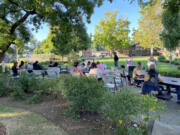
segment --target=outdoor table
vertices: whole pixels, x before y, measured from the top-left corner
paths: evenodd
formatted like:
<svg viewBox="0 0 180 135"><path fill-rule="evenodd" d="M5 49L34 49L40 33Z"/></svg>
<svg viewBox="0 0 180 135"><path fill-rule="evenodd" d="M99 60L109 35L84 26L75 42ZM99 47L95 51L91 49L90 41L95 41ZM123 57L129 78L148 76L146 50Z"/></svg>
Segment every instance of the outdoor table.
<svg viewBox="0 0 180 135"><path fill-rule="evenodd" d="M180 87L180 78L168 77L163 76L161 77L163 81L164 82L160 82L160 84L165 85L166 85L169 96L171 93L171 89L169 88L174 87Z"/></svg>

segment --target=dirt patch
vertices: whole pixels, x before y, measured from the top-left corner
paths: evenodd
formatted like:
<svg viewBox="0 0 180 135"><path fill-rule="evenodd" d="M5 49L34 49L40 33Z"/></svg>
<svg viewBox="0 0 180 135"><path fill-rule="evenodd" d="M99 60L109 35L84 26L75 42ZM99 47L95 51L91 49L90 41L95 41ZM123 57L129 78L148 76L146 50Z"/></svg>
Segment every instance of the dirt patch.
<svg viewBox="0 0 180 135"><path fill-rule="evenodd" d="M6 130L5 126L1 123L0 124L0 135L6 135Z"/></svg>
<svg viewBox="0 0 180 135"><path fill-rule="evenodd" d="M25 109L26 110L41 114L42 115L49 120L59 127L64 129L69 135L111 135L113 134L113 130L111 127L112 123L104 119L101 115L97 114L92 114L88 113L84 114L81 115L81 118L74 120L76 119L72 119L66 115L64 113L68 106L67 102L63 98L57 99L52 99L48 97L47 97L45 102L44 102L40 104L32 104L34 105L27 104L21 101L13 101L12 99L8 98L0 98L0 104L6 106L21 108Z"/></svg>

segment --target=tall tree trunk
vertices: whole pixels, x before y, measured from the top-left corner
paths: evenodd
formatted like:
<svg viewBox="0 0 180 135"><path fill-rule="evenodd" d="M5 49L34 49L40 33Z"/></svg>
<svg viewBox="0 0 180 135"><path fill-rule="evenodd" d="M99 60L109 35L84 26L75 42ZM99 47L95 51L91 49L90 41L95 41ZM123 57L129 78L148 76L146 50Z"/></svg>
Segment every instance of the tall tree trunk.
<svg viewBox="0 0 180 135"><path fill-rule="evenodd" d="M5 54L4 52L0 52L0 63L3 61Z"/></svg>
<svg viewBox="0 0 180 135"><path fill-rule="evenodd" d="M150 55L153 56L153 45L151 45L150 51Z"/></svg>

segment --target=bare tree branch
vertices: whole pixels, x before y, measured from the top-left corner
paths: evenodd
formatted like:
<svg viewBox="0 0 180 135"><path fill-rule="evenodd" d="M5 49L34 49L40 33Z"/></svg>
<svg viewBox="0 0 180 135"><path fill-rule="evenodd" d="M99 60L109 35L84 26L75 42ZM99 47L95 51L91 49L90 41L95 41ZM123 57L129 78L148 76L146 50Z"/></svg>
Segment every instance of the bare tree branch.
<svg viewBox="0 0 180 135"><path fill-rule="evenodd" d="M30 14L31 15L36 14L36 11L34 10L30 11L27 11L25 15L20 19L13 24L10 30L10 34L14 34L15 31L17 27L23 23L25 20L26 22L26 20Z"/></svg>

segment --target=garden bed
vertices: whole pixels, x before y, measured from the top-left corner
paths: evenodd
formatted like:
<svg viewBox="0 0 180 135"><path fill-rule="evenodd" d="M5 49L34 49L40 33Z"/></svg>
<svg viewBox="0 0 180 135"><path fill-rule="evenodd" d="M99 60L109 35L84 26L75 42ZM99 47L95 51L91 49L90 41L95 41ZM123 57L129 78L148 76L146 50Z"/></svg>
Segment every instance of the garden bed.
<svg viewBox="0 0 180 135"><path fill-rule="evenodd" d="M0 124L0 135L6 135L6 130L5 126L1 123Z"/></svg>
<svg viewBox="0 0 180 135"><path fill-rule="evenodd" d="M15 101L9 98L0 98L0 104L5 106L9 106L13 107L22 108L26 110L41 114L42 115L46 118L51 121L55 124L61 128L62 128L70 135L112 135L113 133L113 128L111 127L112 123L104 119L99 115L95 113L93 114L88 113L84 114L83 113L79 119L72 119L66 115L64 113L67 108L67 101L62 98L56 99L57 100L52 100L52 97L44 97L44 101L45 99L46 101L40 104L35 104L31 105L21 101Z"/></svg>

